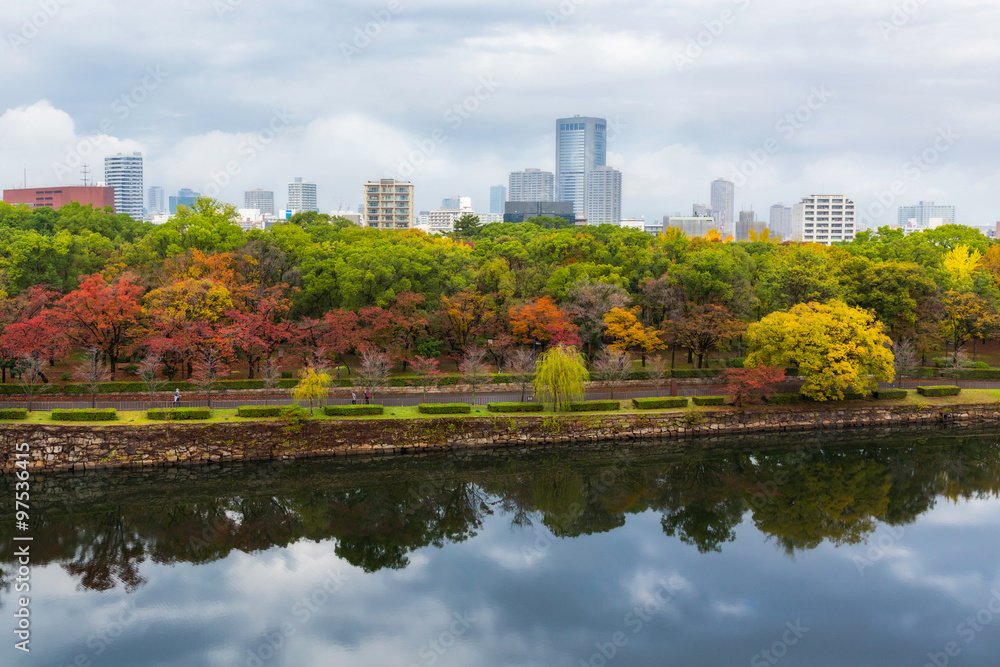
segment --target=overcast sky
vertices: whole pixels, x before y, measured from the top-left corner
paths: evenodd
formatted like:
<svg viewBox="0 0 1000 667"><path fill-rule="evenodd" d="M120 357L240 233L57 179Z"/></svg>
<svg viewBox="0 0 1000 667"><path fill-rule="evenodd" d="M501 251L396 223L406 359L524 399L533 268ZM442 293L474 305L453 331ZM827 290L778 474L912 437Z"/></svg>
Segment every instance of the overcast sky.
<svg viewBox="0 0 1000 667"><path fill-rule="evenodd" d="M145 185L163 185L168 195L185 186L242 205L242 192L255 186L275 190L277 206L284 206L288 182L299 176L318 183L320 209L358 208L364 179L403 175L415 183L419 209L435 208L449 195L471 196L476 210L487 211L490 185L505 184L511 169L554 168L554 119L577 114L607 117L612 135L608 163L624 172L623 215L655 219L709 200L710 181L721 176L737 181L737 208L754 208L766 220L768 206L815 193L847 193L876 224L895 220L896 206L926 200L957 205L960 222L983 226L1000 220L998 97L1000 4L993 0L592 0L475 2L452 0L282 0L4 0L0 5L0 187L19 186L26 166L29 186L79 183L82 158L102 177L104 154L138 150L145 155ZM882 192L888 213L875 203Z"/></svg>

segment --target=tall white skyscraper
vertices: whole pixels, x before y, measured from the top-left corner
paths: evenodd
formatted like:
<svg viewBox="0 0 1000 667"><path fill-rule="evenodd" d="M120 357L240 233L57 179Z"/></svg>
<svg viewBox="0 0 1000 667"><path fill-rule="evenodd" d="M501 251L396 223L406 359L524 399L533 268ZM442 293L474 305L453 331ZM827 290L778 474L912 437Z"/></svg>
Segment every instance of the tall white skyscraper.
<svg viewBox="0 0 1000 667"><path fill-rule="evenodd" d="M297 177L294 182L289 184L288 189L288 200L287 209L295 213L311 211L318 212L317 193L316 183L304 182L302 178Z"/></svg>
<svg viewBox="0 0 1000 667"><path fill-rule="evenodd" d="M267 216L271 216L275 215L274 195L273 191L265 190L260 188L256 188L245 192L245 209L254 209L260 211L261 215Z"/></svg>
<svg viewBox="0 0 1000 667"><path fill-rule="evenodd" d="M576 214L587 214L586 205L586 185L588 172L607 165L607 121L602 118L576 116L571 118L564 118L556 120L556 150L555 197L557 201L574 202Z"/></svg>
<svg viewBox="0 0 1000 667"><path fill-rule="evenodd" d="M165 193L163 188L159 186L151 186L148 190L147 205L146 207L149 214L161 214L167 212Z"/></svg>
<svg viewBox="0 0 1000 667"><path fill-rule="evenodd" d="M835 242L850 241L854 239L856 228L856 211L854 202L842 195L814 195L805 198L793 207L795 233L803 241L830 245Z"/></svg>
<svg viewBox="0 0 1000 667"><path fill-rule="evenodd" d="M539 201L550 202L555 201L554 194L554 173L532 168L523 171L511 173L509 179L509 202L522 202Z"/></svg>
<svg viewBox="0 0 1000 667"><path fill-rule="evenodd" d="M619 225L621 221L622 181L622 173L608 166L604 166L590 171L587 176L586 201L587 220L589 225L595 225L606 224Z"/></svg>
<svg viewBox="0 0 1000 667"><path fill-rule="evenodd" d="M504 214L504 207L507 200L507 187L501 185L490 187L490 214Z"/></svg>
<svg viewBox="0 0 1000 667"><path fill-rule="evenodd" d="M124 213L139 221L143 218L144 200L143 171L143 158L141 152L136 152L129 154L117 154L105 158L105 186L114 188L115 208L117 213Z"/></svg>
<svg viewBox="0 0 1000 667"><path fill-rule="evenodd" d="M720 231L724 233L734 233L735 209L735 183L719 178L711 184L711 207Z"/></svg>

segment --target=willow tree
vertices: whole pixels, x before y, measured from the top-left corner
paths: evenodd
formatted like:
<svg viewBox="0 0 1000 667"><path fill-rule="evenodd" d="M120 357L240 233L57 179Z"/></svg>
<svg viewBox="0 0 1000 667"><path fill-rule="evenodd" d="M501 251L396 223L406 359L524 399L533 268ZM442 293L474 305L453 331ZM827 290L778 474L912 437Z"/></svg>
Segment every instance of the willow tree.
<svg viewBox="0 0 1000 667"><path fill-rule="evenodd" d="M552 401L553 411L561 411L575 398L582 398L584 391L584 384L588 378L588 374L583 357L575 348L559 345L544 353L537 361L534 385L536 393L544 402Z"/></svg>
<svg viewBox="0 0 1000 667"><path fill-rule="evenodd" d="M293 395L296 400L309 400L310 415L312 415L316 400L321 400L327 395L328 388L332 381L331 376L322 369L318 370L310 366L302 372L300 382L294 390Z"/></svg>

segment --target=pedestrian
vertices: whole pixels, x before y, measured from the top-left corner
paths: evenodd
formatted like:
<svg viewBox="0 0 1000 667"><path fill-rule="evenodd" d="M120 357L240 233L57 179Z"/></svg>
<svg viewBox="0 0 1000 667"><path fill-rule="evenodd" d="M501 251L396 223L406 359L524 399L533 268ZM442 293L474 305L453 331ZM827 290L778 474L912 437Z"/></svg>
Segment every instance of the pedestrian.
<svg viewBox="0 0 1000 667"><path fill-rule="evenodd" d="M370 394L367 390L365 393L365 405L371 404L370 403Z"/></svg>
<svg viewBox="0 0 1000 667"><path fill-rule="evenodd" d="M181 395L180 392L179 388L175 388L175 393L173 399L173 404L175 405L179 404Z"/></svg>
<svg viewBox="0 0 1000 667"><path fill-rule="evenodd" d="M352 405L356 405L357 403L357 396L355 392L353 390L351 394L352 396Z"/></svg>
<svg viewBox="0 0 1000 667"><path fill-rule="evenodd" d="M338 381L340 378L340 367L338 366L336 370L336 377Z"/></svg>

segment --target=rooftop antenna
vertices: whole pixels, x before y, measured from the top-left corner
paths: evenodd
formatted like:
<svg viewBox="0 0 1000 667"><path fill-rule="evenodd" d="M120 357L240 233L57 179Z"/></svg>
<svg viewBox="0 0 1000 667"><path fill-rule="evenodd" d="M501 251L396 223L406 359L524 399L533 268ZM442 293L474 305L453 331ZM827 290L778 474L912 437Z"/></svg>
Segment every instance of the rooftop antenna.
<svg viewBox="0 0 1000 667"><path fill-rule="evenodd" d="M26 164L24 167L24 189L27 189L26 168Z"/></svg>
<svg viewBox="0 0 1000 667"><path fill-rule="evenodd" d="M84 163L82 166L83 178L83 183L85 187L89 187L89 175L88 164Z"/></svg>

